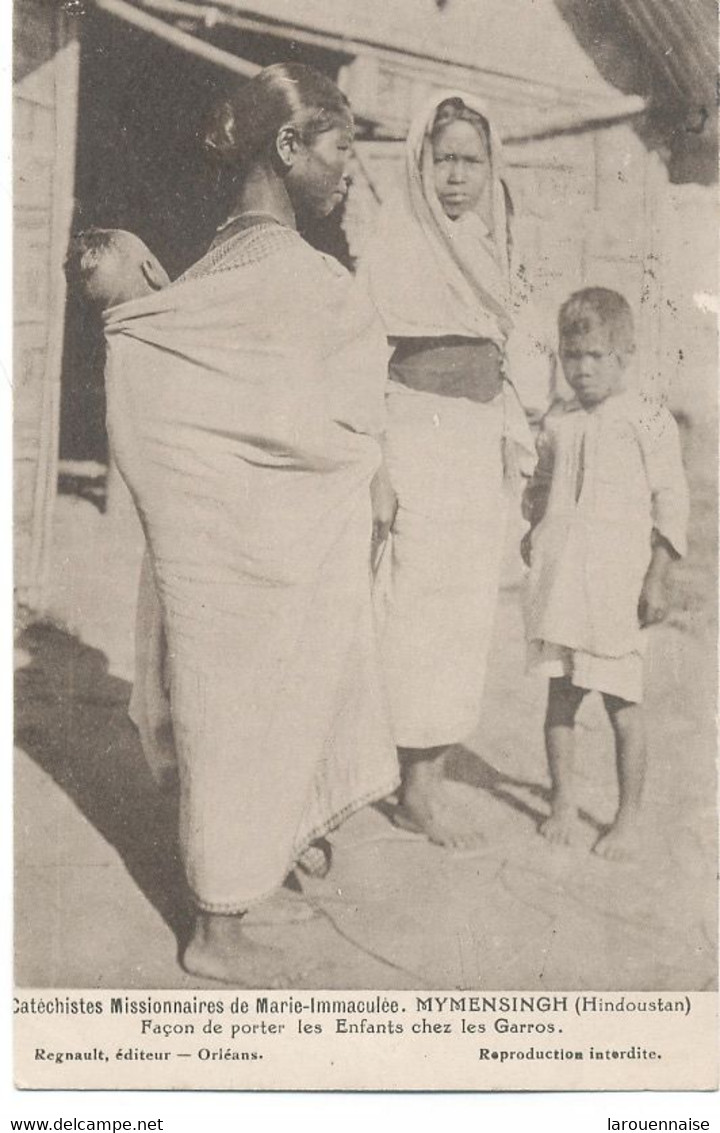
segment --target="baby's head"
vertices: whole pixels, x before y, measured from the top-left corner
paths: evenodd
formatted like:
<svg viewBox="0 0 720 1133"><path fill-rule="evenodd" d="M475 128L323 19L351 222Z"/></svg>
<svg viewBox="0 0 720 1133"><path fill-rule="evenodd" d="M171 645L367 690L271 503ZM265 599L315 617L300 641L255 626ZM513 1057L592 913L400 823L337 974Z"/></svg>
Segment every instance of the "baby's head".
<svg viewBox="0 0 720 1133"><path fill-rule="evenodd" d="M160 289L169 283L169 277L157 258L137 236L124 230L91 228L72 237L65 265L65 270L69 285L75 287L92 304L103 310Z"/></svg>
<svg viewBox="0 0 720 1133"><path fill-rule="evenodd" d="M575 292L563 305L559 314L559 353L566 379L585 409L596 406L609 397L621 392L625 387L625 372L635 348L633 317L629 305L622 295L609 289L594 287Z"/></svg>

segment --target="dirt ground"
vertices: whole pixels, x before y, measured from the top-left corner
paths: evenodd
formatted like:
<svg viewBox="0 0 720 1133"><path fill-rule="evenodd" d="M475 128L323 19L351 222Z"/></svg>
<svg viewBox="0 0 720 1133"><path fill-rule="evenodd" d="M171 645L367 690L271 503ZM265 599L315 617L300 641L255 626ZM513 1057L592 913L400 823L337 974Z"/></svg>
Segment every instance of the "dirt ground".
<svg viewBox="0 0 720 1133"><path fill-rule="evenodd" d="M551 848L536 832L548 808L548 785L542 737L545 685L524 675L520 599L521 571L516 552L510 549L496 623L482 722L467 743L452 752L453 790L468 797L484 816L488 838L482 853L460 857L394 828L381 807L356 814L334 837L334 867L326 880L305 883L303 896L287 889L275 904L253 914L249 931L285 954L283 965L269 963L262 986L306 988L703 989L715 987L717 861L715 760L716 620L716 446L713 432L701 422L683 430L693 503L690 555L673 576L673 613L666 624L650 631L647 696L650 761L643 855L632 865L610 864L589 853L589 845L612 819L617 797L609 726L593 697L584 704L579 735L583 759L583 843L573 848ZM191 914L176 850L171 807L154 786L126 712L132 674L132 622L141 539L122 506L115 515L101 515L92 500L69 494L58 498L54 586L50 615L41 623L27 618L17 640L16 883L16 980L23 987L201 987L176 962Z"/></svg>

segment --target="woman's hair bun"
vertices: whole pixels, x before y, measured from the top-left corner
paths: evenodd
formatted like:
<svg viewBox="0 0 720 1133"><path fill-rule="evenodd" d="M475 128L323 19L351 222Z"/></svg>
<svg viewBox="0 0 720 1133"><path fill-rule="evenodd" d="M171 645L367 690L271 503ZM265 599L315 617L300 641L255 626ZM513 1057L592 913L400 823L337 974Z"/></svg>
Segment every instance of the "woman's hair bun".
<svg viewBox="0 0 720 1133"><path fill-rule="evenodd" d="M294 125L304 143L309 144L316 135L337 125L353 122L347 98L330 78L306 66L296 63L281 63L266 67L248 81L240 83L232 93L215 105L206 121L204 136L204 148L207 155L218 164L241 172L274 142L280 129L286 125Z"/></svg>
<svg viewBox="0 0 720 1133"><path fill-rule="evenodd" d="M203 137L203 148L210 159L224 166L236 167L242 162L242 148L238 139L237 120L235 108L229 100L222 100L213 107L206 120Z"/></svg>

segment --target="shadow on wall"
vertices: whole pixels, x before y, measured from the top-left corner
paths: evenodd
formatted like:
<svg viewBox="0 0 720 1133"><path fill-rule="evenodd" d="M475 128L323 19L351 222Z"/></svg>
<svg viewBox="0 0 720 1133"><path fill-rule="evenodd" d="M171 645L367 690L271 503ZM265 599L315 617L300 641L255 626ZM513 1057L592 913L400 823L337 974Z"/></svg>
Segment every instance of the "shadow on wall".
<svg viewBox="0 0 720 1133"><path fill-rule="evenodd" d="M55 781L108 843L116 850L133 880L176 935L180 948L187 939L191 926L192 908L179 857L176 833L176 811L171 798L161 792L150 775L134 728L126 714L131 685L109 674L106 656L55 625L41 623L25 628L16 645L31 656L31 662L16 674L16 742Z"/></svg>

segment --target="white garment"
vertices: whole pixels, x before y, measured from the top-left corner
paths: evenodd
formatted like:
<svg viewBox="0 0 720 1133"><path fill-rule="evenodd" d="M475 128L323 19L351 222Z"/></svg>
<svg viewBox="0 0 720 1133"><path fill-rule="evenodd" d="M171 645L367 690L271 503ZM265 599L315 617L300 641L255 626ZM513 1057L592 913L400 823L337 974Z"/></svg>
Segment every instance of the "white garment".
<svg viewBox="0 0 720 1133"><path fill-rule="evenodd" d="M369 486L381 456L377 439L384 417L385 342L374 312L351 278L310 248L297 234L278 225L244 232L213 252L179 283L106 312L108 430L114 457L135 501L146 533L167 644L171 713L180 784L179 840L187 879L198 908L217 913L240 913L278 888L302 849L354 810L391 792L398 778L374 633L369 575L371 519Z"/></svg>
<svg viewBox="0 0 720 1133"><path fill-rule="evenodd" d="M532 562L527 591L526 624L528 641L543 641L604 657L620 657L643 649L638 617L638 602L651 555L651 535L653 528L681 555L685 553L688 503L677 425L667 409L644 402L640 396L630 392L609 398L588 413L575 401L548 415L538 442L539 463L528 493L548 492L545 515L532 534Z"/></svg>
<svg viewBox="0 0 720 1133"><path fill-rule="evenodd" d="M479 714L500 571L507 497L502 475L510 482L534 465L533 439L513 386L503 381L503 392L490 403L421 392L390 380L387 395L388 420L385 448L388 471L399 500L390 553L385 556L387 602L383 654L396 743L402 747L425 748L460 741L474 728ZM502 148L482 103L462 91L441 91L434 94L412 120L406 144L405 176L399 193L383 205L377 233L360 268L391 340L459 338L496 343L501 356L511 325L508 246L508 194L504 179ZM453 222L445 215L435 189L431 134L439 106L448 99L459 99L484 122L490 172L479 208Z"/></svg>
<svg viewBox="0 0 720 1133"><path fill-rule="evenodd" d="M503 552L507 496L503 486L503 395L486 404L413 391L397 383L389 383L386 462L399 501L391 547L385 558L385 624L382 638L384 667L396 743L401 747L426 748L461 741L475 726L480 710Z"/></svg>
<svg viewBox="0 0 720 1133"><path fill-rule="evenodd" d="M142 747L151 772L158 783L162 784L177 773L177 756L174 743L169 687L169 671L166 640L161 609L150 553L147 549L142 561L136 613L135 640L135 675L128 713L138 730Z"/></svg>
<svg viewBox="0 0 720 1133"><path fill-rule="evenodd" d="M620 698L630 703L641 703L643 696L643 653L634 651L619 657L601 657L579 650L575 650L543 641L533 641L528 644L527 670L550 679L567 677L574 686L586 690L590 690Z"/></svg>

